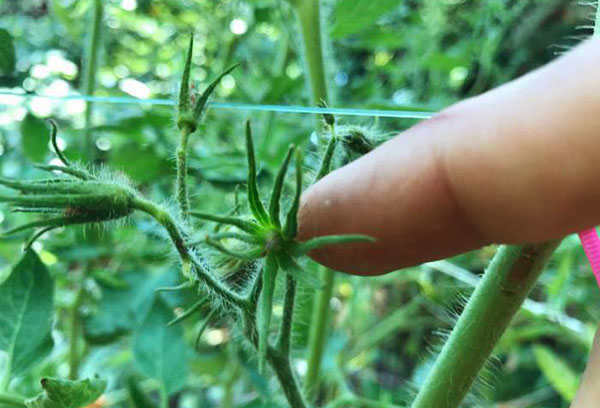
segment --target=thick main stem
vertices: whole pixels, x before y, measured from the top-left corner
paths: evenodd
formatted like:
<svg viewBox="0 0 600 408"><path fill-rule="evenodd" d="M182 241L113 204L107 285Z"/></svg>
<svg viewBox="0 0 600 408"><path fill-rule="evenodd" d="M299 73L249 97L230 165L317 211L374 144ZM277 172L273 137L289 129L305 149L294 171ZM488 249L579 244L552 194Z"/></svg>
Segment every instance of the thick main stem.
<svg viewBox="0 0 600 408"><path fill-rule="evenodd" d="M411 408L454 408L459 406L480 371L492 352L496 344L518 310L560 241L557 240L535 245L515 246L501 246L467 304L429 375L413 403Z"/></svg>
<svg viewBox="0 0 600 408"><path fill-rule="evenodd" d="M100 41L100 30L103 11L101 0L92 0L91 30L89 34L85 52L84 63L85 67L83 87L84 96L93 96L96 84L96 74L98 62L98 52ZM86 150L89 160L93 161L93 143L91 129L91 122L93 110L93 102L87 101L84 118L85 122L85 138Z"/></svg>
<svg viewBox="0 0 600 408"><path fill-rule="evenodd" d="M280 352L270 348L268 355L268 359L277 377L288 402L291 408L308 408L307 404L303 397L296 379L292 371L289 356L281 354Z"/></svg>
<svg viewBox="0 0 600 408"><path fill-rule="evenodd" d="M320 18L320 7L319 0L296 0L293 4L296 11L297 17L300 27L303 42L305 62L308 73L308 78L310 89L311 101L313 105L317 106L320 100L328 101L328 95L323 53Z"/></svg>
<svg viewBox="0 0 600 408"><path fill-rule="evenodd" d="M311 320L311 329L309 334L308 353L308 365L304 388L311 400L315 392L320 370L330 312L330 303L333 291L334 283L334 272L328 268L323 270L322 278L324 285L320 292L318 293L313 306L313 312Z"/></svg>
<svg viewBox="0 0 600 408"><path fill-rule="evenodd" d="M318 105L322 100L328 102L328 93L324 60L320 16L320 0L296 0L292 2L295 9L303 40L305 64L308 72L308 81L310 89L311 101L313 105ZM313 314L309 336L308 367L305 386L305 390L309 392L309 396L314 390L318 379L326 333L329 311L329 303L331 298L334 279L334 272L327 269L323 272L324 288L320 291L313 307Z"/></svg>

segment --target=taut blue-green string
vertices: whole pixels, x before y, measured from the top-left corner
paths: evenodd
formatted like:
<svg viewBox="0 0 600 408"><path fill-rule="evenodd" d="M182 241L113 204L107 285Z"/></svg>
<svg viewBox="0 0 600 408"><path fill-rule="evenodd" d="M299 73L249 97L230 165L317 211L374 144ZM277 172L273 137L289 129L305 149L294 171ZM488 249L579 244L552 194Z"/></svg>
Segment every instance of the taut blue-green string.
<svg viewBox="0 0 600 408"><path fill-rule="evenodd" d="M266 111L284 113L307 114L331 114L345 116L379 117L392 118L415 119L427 119L436 113L430 111L408 110L365 109L343 108L326 108L289 105L256 104L252 104L229 102L209 102L209 107L219 109L230 109L252 111ZM63 101L76 100L88 101L96 103L117 104L139 104L171 106L175 105L174 101L170 99L155 99L157 98L143 99L130 97L73 95L63 96L40 95L30 93L0 92L0 96L8 96L26 99L39 98ZM5 104L0 100L0 105Z"/></svg>

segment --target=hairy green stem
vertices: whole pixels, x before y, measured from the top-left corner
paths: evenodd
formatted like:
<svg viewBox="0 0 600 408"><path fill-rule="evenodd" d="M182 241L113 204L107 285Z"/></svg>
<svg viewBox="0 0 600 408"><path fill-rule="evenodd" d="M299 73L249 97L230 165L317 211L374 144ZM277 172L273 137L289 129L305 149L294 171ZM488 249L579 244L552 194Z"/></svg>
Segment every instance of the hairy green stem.
<svg viewBox="0 0 600 408"><path fill-rule="evenodd" d="M323 53L320 18L320 0L297 0L292 2L295 9L300 28L303 41L304 53L306 67L308 71L308 80L312 104L316 106L322 100L328 101L328 95Z"/></svg>
<svg viewBox="0 0 600 408"><path fill-rule="evenodd" d="M84 62L85 68L83 82L83 95L90 96L94 95L96 84L96 74L98 62L98 51L100 43L100 36L101 22L103 14L102 0L91 0L92 5L91 16L91 30L89 34L85 52ZM91 130L91 124L93 109L93 102L87 101L84 118L85 122L85 132L84 134L87 154L89 160L93 161L93 142Z"/></svg>
<svg viewBox="0 0 600 408"><path fill-rule="evenodd" d="M315 299L311 321L311 329L309 333L308 354L308 366L304 386L305 391L311 400L315 393L320 370L330 312L330 303L333 291L334 283L334 272L329 269L324 269L322 275L323 287L320 291Z"/></svg>
<svg viewBox="0 0 600 408"><path fill-rule="evenodd" d="M25 403L25 399L22 397L6 393L0 392L0 406L2 406L20 408L26 407Z"/></svg>
<svg viewBox="0 0 600 408"><path fill-rule="evenodd" d="M433 368L413 403L411 408L454 408L459 406L505 330L521 306L530 290L537 280L548 260L560 241L556 240L540 244L520 246L501 246L471 297L443 348Z"/></svg>
<svg viewBox="0 0 600 408"><path fill-rule="evenodd" d="M289 355L290 351L291 337L296 291L296 281L288 272L286 275L286 287L284 301L283 315L277 342L277 349L284 355Z"/></svg>
<svg viewBox="0 0 600 408"><path fill-rule="evenodd" d="M307 408L308 406L301 392L295 376L292 370L289 355L285 355L276 350L270 348L267 357L277 377L288 402L291 408Z"/></svg>
<svg viewBox="0 0 600 408"><path fill-rule="evenodd" d="M187 183L187 176L188 172L187 167L187 153L189 137L192 132L188 126L183 126L181 130L179 145L177 149L176 157L177 161L176 192L177 200L181 214L184 219L188 217L189 211L189 199Z"/></svg>
<svg viewBox="0 0 600 408"><path fill-rule="evenodd" d="M209 287L221 300L238 307L243 310L247 310L252 307L246 298L243 297L233 291L217 278L207 271L190 250L185 243L184 235L171 215L159 206L150 201L140 197L135 197L134 202L135 208L150 215L153 218L166 230L180 257L183 265L184 274L189 274L192 267L197 274L193 278L201 281Z"/></svg>

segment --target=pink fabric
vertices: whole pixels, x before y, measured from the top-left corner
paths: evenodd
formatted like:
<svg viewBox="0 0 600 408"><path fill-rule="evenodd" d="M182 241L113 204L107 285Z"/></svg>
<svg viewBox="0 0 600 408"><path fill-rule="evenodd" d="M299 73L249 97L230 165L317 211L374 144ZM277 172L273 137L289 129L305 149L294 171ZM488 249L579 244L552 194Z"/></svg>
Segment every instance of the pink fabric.
<svg viewBox="0 0 600 408"><path fill-rule="evenodd" d="M584 250L591 265L592 271L600 287L600 238L595 228L591 228L580 232L578 234L583 246Z"/></svg>

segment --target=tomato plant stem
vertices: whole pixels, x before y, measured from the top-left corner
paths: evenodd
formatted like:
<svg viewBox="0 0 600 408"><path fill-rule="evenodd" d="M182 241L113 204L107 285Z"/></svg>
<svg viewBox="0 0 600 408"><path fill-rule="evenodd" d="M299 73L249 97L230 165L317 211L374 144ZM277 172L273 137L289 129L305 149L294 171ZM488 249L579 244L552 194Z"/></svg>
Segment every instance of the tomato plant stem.
<svg viewBox="0 0 600 408"><path fill-rule="evenodd" d="M80 361L80 352L79 345L81 330L81 322L79 316L79 308L83 298L83 282L80 282L76 291L75 300L69 311L70 322L69 323L69 380L76 380L78 376Z"/></svg>
<svg viewBox="0 0 600 408"><path fill-rule="evenodd" d="M459 406L496 344L518 310L560 241L556 240L540 244L520 246L513 245L501 246L467 304L429 375L413 403L412 408L454 408Z"/></svg>
<svg viewBox="0 0 600 408"><path fill-rule="evenodd" d="M283 314L280 330L277 343L280 352L285 355L289 355L290 349L292 327L294 308L296 293L296 280L288 273L286 276L286 285Z"/></svg>
<svg viewBox="0 0 600 408"><path fill-rule="evenodd" d="M303 41L305 62L308 72L308 80L312 104L316 106L320 100L328 101L327 83L326 79L323 55L320 16L320 5L319 0L298 0L293 3L297 16Z"/></svg>
<svg viewBox="0 0 600 408"><path fill-rule="evenodd" d="M291 408L308 408L307 404L301 392L296 379L292 371L289 355L285 355L273 349L269 349L268 359L277 377L288 402Z"/></svg>
<svg viewBox="0 0 600 408"><path fill-rule="evenodd" d="M100 35L101 23L103 12L102 4L101 0L92 0L91 15L91 29L88 35L88 40L85 51L84 63L85 65L83 88L84 95L89 96L93 96L96 85L96 74L98 62L98 51L100 43ZM94 159L93 155L94 149L91 129L91 124L93 109L93 102L87 101L84 119L85 121L85 145L87 154L90 161Z"/></svg>
<svg viewBox="0 0 600 408"><path fill-rule="evenodd" d="M311 329L309 334L308 353L308 364L304 387L306 392L310 400L315 393L319 375L327 330L327 325L329 320L330 308L329 307L334 285L334 272L329 269L324 269L322 275L323 287L315 299L311 321Z"/></svg>
<svg viewBox="0 0 600 408"><path fill-rule="evenodd" d="M223 301L238 307L243 310L248 310L252 307L247 299L234 292L218 279L211 274L196 258L185 243L184 236L181 229L170 214L159 206L152 202L137 196L134 200L135 208L146 213L156 220L167 232L177 251L181 260L184 273L187 276L203 283L217 296ZM193 267L195 275L190 274Z"/></svg>
<svg viewBox="0 0 600 408"><path fill-rule="evenodd" d="M187 152L189 137L191 130L188 126L183 126L181 130L179 144L176 155L177 161L176 195L181 214L184 219L187 218L189 211L189 202L187 182Z"/></svg>

